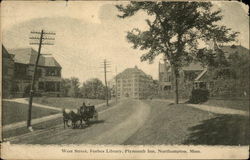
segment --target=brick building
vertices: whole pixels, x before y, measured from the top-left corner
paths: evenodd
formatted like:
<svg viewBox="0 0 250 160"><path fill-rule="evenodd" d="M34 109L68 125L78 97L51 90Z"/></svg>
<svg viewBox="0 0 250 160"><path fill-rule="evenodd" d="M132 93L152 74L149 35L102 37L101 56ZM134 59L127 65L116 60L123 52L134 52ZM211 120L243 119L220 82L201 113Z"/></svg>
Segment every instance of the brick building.
<svg viewBox="0 0 250 160"><path fill-rule="evenodd" d="M12 82L14 74L14 56L10 54L9 53L3 45L2 46L2 92L3 90L2 95L5 98L10 97L12 88Z"/></svg>
<svg viewBox="0 0 250 160"><path fill-rule="evenodd" d="M30 48L18 48L20 49L9 50L10 54L14 55L14 73L13 80L12 93L14 97L24 97L29 95L33 73L34 71L36 58L38 54L34 49ZM54 57L50 56L45 56L41 54L39 59L35 84L35 92L37 95L56 96L60 96L61 94L61 68L60 64L56 61Z"/></svg>
<svg viewBox="0 0 250 160"><path fill-rule="evenodd" d="M153 83L153 80L151 76L145 73L136 66L133 68L128 68L123 71L124 72L119 73L116 77L110 81L109 86L112 86L113 89L115 88L115 78L117 79L117 96L118 98L127 97L138 99L143 99L149 97L152 93L151 87ZM115 94L114 90L113 90L113 94Z"/></svg>

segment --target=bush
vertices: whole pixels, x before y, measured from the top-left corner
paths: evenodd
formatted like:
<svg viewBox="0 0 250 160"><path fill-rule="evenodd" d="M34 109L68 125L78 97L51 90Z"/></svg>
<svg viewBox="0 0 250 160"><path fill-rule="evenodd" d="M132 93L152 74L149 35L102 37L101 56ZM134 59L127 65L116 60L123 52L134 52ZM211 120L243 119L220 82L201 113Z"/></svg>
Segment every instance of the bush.
<svg viewBox="0 0 250 160"><path fill-rule="evenodd" d="M207 101L209 96L209 91L206 89L193 89L191 93L191 95L189 99L189 103L193 103L195 104L202 103Z"/></svg>

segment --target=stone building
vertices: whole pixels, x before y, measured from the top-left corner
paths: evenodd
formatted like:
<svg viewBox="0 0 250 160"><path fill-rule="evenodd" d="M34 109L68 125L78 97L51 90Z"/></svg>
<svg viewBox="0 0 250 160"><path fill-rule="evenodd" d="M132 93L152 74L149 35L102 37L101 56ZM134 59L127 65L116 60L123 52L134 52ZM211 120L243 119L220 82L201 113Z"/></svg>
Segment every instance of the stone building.
<svg viewBox="0 0 250 160"><path fill-rule="evenodd" d="M126 69L122 72L117 75L114 79L109 82L113 82L112 84L110 83L108 84L111 86L115 87L114 83L115 83L115 79L116 77L117 83L117 97L119 98L128 97L138 99L142 99L147 98L152 94L152 90L151 87L153 83L153 80L151 76L145 73L140 69L136 66L133 68L128 68Z"/></svg>
<svg viewBox="0 0 250 160"><path fill-rule="evenodd" d="M14 74L14 56L10 54L9 53L6 48L2 45L2 94L3 98L7 98L11 96L12 84L12 82Z"/></svg>
<svg viewBox="0 0 250 160"><path fill-rule="evenodd" d="M249 64L250 54L249 49L246 48L240 45L233 45L229 46L219 46L218 49L222 50L227 61L229 61L232 57L237 56L238 58L241 57L240 59L233 59L234 64L231 64L231 70L229 66L224 68L223 67L224 73L228 73L226 78L211 78L211 73L215 72L214 71L214 68L209 68L209 67L196 77L194 83L194 88L205 88L209 90L210 94L211 97L215 96L228 97L249 97L249 87L250 83L249 71L250 67ZM234 65L238 63L239 65ZM231 72L234 71L236 72Z"/></svg>
<svg viewBox="0 0 250 160"><path fill-rule="evenodd" d="M159 67L158 65L159 69L158 67L159 71L159 91L166 91L171 90L172 82L171 84L172 79L172 75L170 70L170 66L167 64L166 60L162 62L159 62Z"/></svg>
<svg viewBox="0 0 250 160"><path fill-rule="evenodd" d="M9 53L14 55L14 60L15 64L14 67L14 75L13 80L12 93L14 97L24 97L29 95L30 88L35 66L36 58L38 54L34 49L30 48L20 48L18 49L10 50ZM61 68L60 64L56 61L54 57L50 56L46 56L41 54L39 60L37 69L37 73L35 83L35 94L37 95L56 96L60 96L61 94Z"/></svg>
<svg viewBox="0 0 250 160"><path fill-rule="evenodd" d="M192 87L194 80L203 72L205 68L199 63L191 63L191 64L182 68L179 73L179 80L178 82L179 86L179 90L180 96L187 97L189 94L189 92ZM174 77L172 73L170 65L167 60L162 61L164 62L159 62L159 95L163 97L172 96L172 91L173 93L175 85L174 81Z"/></svg>
<svg viewBox="0 0 250 160"><path fill-rule="evenodd" d="M236 84L235 80L231 79L223 80L223 81L219 83L217 82L221 80L211 80L211 79L208 74L209 69L208 67L204 67L199 63L191 63L190 65L183 67L180 71L179 76L180 74L179 81L179 92L180 96L187 97L189 95L192 88L200 88L205 89L205 88L209 90L211 94L210 95L214 96L219 95L218 93L214 93L214 91L221 87L220 92L229 92L223 90L229 90L232 92L232 87L228 88L229 84L222 84L227 82L232 84ZM175 84L173 80L173 77L170 66L167 60L165 58L163 62L159 62L159 85L160 83L159 92L160 94L166 97L171 95L174 90ZM224 54L226 59L230 58L230 54L231 55L238 53L241 55L249 55L249 49L239 45L225 46L217 46L213 47L212 48L215 54L218 48L223 51L223 55ZM239 84L233 86L237 86L235 90L239 90L238 92L242 91L244 87L243 85L240 89L240 84Z"/></svg>

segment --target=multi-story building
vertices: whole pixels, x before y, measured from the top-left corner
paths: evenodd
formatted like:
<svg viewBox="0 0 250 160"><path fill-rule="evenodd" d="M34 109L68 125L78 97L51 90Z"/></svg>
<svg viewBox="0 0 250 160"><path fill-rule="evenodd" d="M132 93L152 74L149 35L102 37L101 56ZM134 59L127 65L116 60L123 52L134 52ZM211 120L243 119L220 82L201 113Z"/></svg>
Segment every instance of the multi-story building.
<svg viewBox="0 0 250 160"><path fill-rule="evenodd" d="M193 87L192 85L196 77L200 75L204 70L205 68L199 63L191 63L190 65L183 67L182 68L179 72L179 82L178 80L179 85L180 95L184 97L188 96L189 94L189 89ZM174 76L171 70L171 69L170 65L166 59L165 58L163 62L159 62L159 94L164 97L168 96L172 96L172 92L174 89L175 85L174 80Z"/></svg>
<svg viewBox="0 0 250 160"><path fill-rule="evenodd" d="M153 80L151 76L145 73L136 66L133 68L128 68L126 69L122 72L117 75L111 82L113 82L113 84L109 84L114 87L115 87L114 83L116 78L117 86L117 97L119 98L128 97L137 99L141 99L146 98L152 94L151 89L152 83L153 85Z"/></svg>
<svg viewBox="0 0 250 160"><path fill-rule="evenodd" d="M172 79L172 75L170 71L170 66L168 65L166 59L165 61L165 58L163 62L159 62L159 67L158 65L159 69L158 67L159 71L159 91L164 91L171 90L172 83L171 85Z"/></svg>
<svg viewBox="0 0 250 160"><path fill-rule="evenodd" d="M2 92L3 90L2 95L5 98L10 97L12 88L12 82L14 74L14 56L10 54L9 53L3 45L2 46Z"/></svg>
<svg viewBox="0 0 250 160"><path fill-rule="evenodd" d="M109 82L108 80L108 84L107 84L110 91L110 93L111 97L115 97L116 95L116 88L117 90L116 85L116 79L115 78L111 79Z"/></svg>
<svg viewBox="0 0 250 160"><path fill-rule="evenodd" d="M12 85L13 96L18 97L24 97L29 95L30 88L31 86L31 82L34 71L36 59L38 52L31 48L21 48L19 49L10 50L9 53L14 55L14 61L15 63L14 68L13 87ZM60 96L61 94L60 88L61 84L61 68L60 64L56 61L54 57L50 56L46 56L41 54L39 59L34 89L36 94L50 96Z"/></svg>
<svg viewBox="0 0 250 160"><path fill-rule="evenodd" d="M190 65L183 67L180 71L179 76L180 74L179 81L179 92L182 96L184 93L186 97L187 96L193 87L194 88L205 88L211 91L212 91L215 82L210 80L208 76L208 69L207 67L203 67L200 63L191 63ZM175 86L175 84L173 80L173 75L171 71L171 67L166 59L165 58L163 62L159 62L159 86L160 84L159 90L161 94L165 96L170 95L173 90ZM220 46L219 49L223 51L224 55L227 60L231 54L232 55L235 53L239 53L245 55L249 55L249 50L244 47L240 46L233 45L231 46ZM219 46L215 46L214 52L216 52L216 47L219 48L217 47ZM222 90L226 88L225 86Z"/></svg>

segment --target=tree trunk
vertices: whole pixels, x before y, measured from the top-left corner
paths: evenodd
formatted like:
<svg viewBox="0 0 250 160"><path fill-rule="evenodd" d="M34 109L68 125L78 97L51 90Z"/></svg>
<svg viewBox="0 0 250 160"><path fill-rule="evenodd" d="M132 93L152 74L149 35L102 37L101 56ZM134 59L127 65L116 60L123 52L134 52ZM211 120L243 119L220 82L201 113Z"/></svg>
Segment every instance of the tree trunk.
<svg viewBox="0 0 250 160"><path fill-rule="evenodd" d="M175 71L174 75L175 73L175 104L178 104L179 103L179 99L178 86L178 77Z"/></svg>
<svg viewBox="0 0 250 160"><path fill-rule="evenodd" d="M179 99L178 84L178 69L174 66L172 66L174 81L175 87L175 104L178 104L179 103Z"/></svg>

